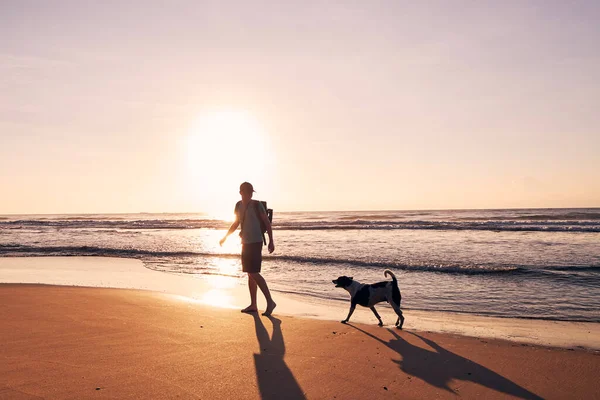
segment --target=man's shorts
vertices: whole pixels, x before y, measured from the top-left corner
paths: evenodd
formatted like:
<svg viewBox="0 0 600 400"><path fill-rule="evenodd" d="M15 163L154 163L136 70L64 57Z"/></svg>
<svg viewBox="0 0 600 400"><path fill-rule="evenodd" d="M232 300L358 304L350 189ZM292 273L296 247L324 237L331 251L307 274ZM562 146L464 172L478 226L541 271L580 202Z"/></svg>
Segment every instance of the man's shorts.
<svg viewBox="0 0 600 400"><path fill-rule="evenodd" d="M249 273L257 273L261 272L262 254L262 249L263 243L259 242L255 243L242 244L242 252L241 256L242 260L242 271Z"/></svg>

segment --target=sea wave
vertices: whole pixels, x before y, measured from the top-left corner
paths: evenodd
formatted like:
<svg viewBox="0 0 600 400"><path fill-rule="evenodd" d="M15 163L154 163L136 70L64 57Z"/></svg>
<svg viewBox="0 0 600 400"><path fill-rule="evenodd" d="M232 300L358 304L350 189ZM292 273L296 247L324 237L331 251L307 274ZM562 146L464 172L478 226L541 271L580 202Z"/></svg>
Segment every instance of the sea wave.
<svg viewBox="0 0 600 400"><path fill-rule="evenodd" d="M497 221L596 221L600 220L600 212L579 212L573 211L573 212L538 214L516 215L510 216L506 215L494 216L489 216L486 220ZM457 220L470 221L483 219L480 217L473 216L469 217L459 217L455 219Z"/></svg>
<svg viewBox="0 0 600 400"><path fill-rule="evenodd" d="M542 223L535 221L479 221L465 222L443 221L423 221L419 220L396 222L362 220L358 219L350 222L333 222L326 221L315 223L303 223L287 224L285 223L275 226L276 229L287 230L405 230L445 230L454 231L475 230L498 231L507 231L560 232L600 232L600 223L592 221L546 221Z"/></svg>
<svg viewBox="0 0 600 400"><path fill-rule="evenodd" d="M317 257L293 256L284 256L272 257L278 260L319 265L325 265L329 264L338 265L349 265L355 267L359 267L391 269L410 271L451 273L468 274L493 274L512 273L521 271L524 268L517 266L464 265L422 265L408 264L389 261L371 261L352 259L321 258Z"/></svg>
<svg viewBox="0 0 600 400"><path fill-rule="evenodd" d="M184 259L197 258L216 258L235 259L239 258L239 254L180 251L171 252L167 251L152 251L140 249L109 248L89 246L29 246L13 244L0 245L0 256L94 256L136 258L148 263L178 264L183 265L188 263ZM325 266L330 265L401 270L419 272L434 272L454 274L468 274L472 275L489 274L526 273L529 269L519 266L483 265L413 265L389 261L372 261L353 259L341 259L337 258L277 255L273 256L265 255L264 259L274 261Z"/></svg>
<svg viewBox="0 0 600 400"><path fill-rule="evenodd" d="M274 230L437 230L460 231L467 230L557 232L600 232L600 225L598 221L587 220L569 221L555 220L551 221L509 220L448 221L433 221L421 220L399 221L383 221L360 218L349 220L293 221L275 221L273 226ZM105 219L83 220L67 220L35 219L30 220L0 221L0 229L21 229L25 228L52 229L110 229L133 230L175 230L198 229L226 229L231 222L212 219L160 219L138 220L109 220Z"/></svg>
<svg viewBox="0 0 600 400"><path fill-rule="evenodd" d="M593 265L589 266L561 266L553 267L552 269L553 271L557 271L578 272L599 272L600 274L600 265Z"/></svg>
<svg viewBox="0 0 600 400"><path fill-rule="evenodd" d="M213 257L217 256L223 258L239 258L239 254L207 253L183 251L154 251L141 249L123 248L111 248L91 246L32 246L13 244L2 244L0 247L0 256L10 256L14 255L33 256L97 256L110 257L143 258L144 256L153 257L167 257L172 259L187 257Z"/></svg>
<svg viewBox="0 0 600 400"><path fill-rule="evenodd" d="M0 229L11 229L37 227L60 229L78 229L93 228L100 229L104 228L133 230L138 229L158 230L161 229L199 229L203 228L214 229L222 229L229 226L229 222L211 219L151 219L137 220L115 219L41 219L0 221Z"/></svg>

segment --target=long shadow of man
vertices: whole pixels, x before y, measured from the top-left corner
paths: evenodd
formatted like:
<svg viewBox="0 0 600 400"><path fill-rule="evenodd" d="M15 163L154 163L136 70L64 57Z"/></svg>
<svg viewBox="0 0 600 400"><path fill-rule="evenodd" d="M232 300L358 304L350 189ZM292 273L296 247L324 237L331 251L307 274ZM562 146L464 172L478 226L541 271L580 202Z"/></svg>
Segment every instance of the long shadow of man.
<svg viewBox="0 0 600 400"><path fill-rule="evenodd" d="M433 351L411 344L400 336L393 330L387 329L395 337L387 342L355 326L351 326L383 344L401 355L401 360L392 360L398 364L403 372L419 378L432 385L456 394L448 385L451 380L457 380L470 381L502 393L526 399L538 400L542 398L491 370L481 365L445 349L433 341L413 333L405 332L418 338L433 349Z"/></svg>
<svg viewBox="0 0 600 400"><path fill-rule="evenodd" d="M260 347L260 354L254 354L254 358L257 377L257 382L262 399L304 399L306 398L301 388L284 360L285 350L285 346L281 326L281 320L271 316L268 317L273 325L273 333L271 339L258 313L253 313L254 320L257 339Z"/></svg>

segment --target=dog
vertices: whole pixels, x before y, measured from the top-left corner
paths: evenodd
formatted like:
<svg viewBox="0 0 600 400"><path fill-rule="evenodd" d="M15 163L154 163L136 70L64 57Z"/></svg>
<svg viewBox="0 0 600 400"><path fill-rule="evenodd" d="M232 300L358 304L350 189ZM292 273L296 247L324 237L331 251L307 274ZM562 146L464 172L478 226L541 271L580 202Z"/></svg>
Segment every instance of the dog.
<svg viewBox="0 0 600 400"><path fill-rule="evenodd" d="M353 277L341 276L332 281L336 287L340 287L348 291L351 296L351 305L348 315L345 320L341 321L344 324L348 322L355 309L357 304L365 307L369 307L379 321L379 326L383 326L382 320L373 305L386 300L392 307L398 316L398 318L395 324L396 328L401 329L405 319L400 308L401 296L396 277L391 271L386 269L384 272L385 277L391 276L392 281L384 281L373 284L362 284L354 280Z"/></svg>

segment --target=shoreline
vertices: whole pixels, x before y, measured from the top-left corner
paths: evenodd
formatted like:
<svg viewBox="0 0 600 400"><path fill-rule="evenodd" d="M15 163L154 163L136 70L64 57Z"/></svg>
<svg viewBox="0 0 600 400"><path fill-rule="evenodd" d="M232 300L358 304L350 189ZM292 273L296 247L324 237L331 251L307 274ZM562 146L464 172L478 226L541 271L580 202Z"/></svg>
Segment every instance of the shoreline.
<svg viewBox="0 0 600 400"><path fill-rule="evenodd" d="M174 274L157 271L144 267L141 261L121 258L89 257L0 257L0 284L27 284L134 289L170 294L193 303L228 309L240 309L247 305L247 289L239 279L220 276L207 276ZM600 323L484 316L474 314L415 310L408 309L403 312L407 318L405 328L426 332L436 332L444 334L455 334L469 337L506 340L514 342L550 347L593 350L600 350ZM327 300L305 296L275 292L278 305L276 314L327 321L339 321L347 315L348 304L337 300ZM375 325L375 319L369 310L358 307L350 322ZM389 306L380 306L378 310L386 324L391 324L395 319L395 315ZM264 308L264 301L259 294L259 308Z"/></svg>
<svg viewBox="0 0 600 400"><path fill-rule="evenodd" d="M0 398L29 398L36 397L63 398L191 398L288 399L403 398L484 398L488 399L599 398L600 353L543 347L493 339L488 340L444 333L425 332L413 329L395 330L357 323L343 325L338 322L276 315L272 318L243 314L236 310L199 304L181 296L142 290L15 284L2 284L0 288L0 351L3 361L0 365Z"/></svg>

